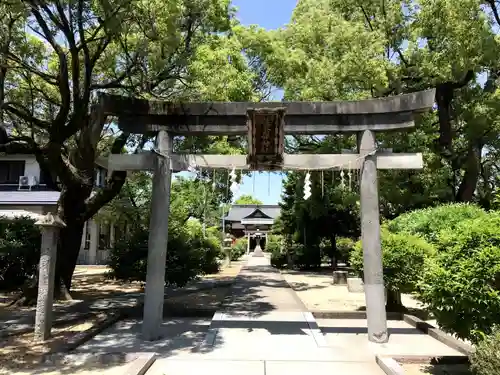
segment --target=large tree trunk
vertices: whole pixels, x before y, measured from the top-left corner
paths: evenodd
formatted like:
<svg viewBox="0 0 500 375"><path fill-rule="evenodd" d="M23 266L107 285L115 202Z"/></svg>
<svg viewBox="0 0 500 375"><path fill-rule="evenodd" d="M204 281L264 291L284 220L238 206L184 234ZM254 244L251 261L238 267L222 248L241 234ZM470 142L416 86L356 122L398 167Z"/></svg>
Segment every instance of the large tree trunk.
<svg viewBox="0 0 500 375"><path fill-rule="evenodd" d="M69 188L62 189L58 210L59 215L66 225L60 232L57 251L55 293L56 297L63 299L70 299L70 293L72 278L76 265L81 245L85 220L86 208L86 200L90 195L92 190L91 186L80 185L76 185Z"/></svg>
<svg viewBox="0 0 500 375"><path fill-rule="evenodd" d="M84 226L84 224L78 221L70 220L66 222L66 227L62 229L60 233L57 251L56 270L55 296L59 299L71 299L69 292L71 288L72 278L76 265L80 249Z"/></svg>
<svg viewBox="0 0 500 375"><path fill-rule="evenodd" d="M465 171L460 185L456 196L456 200L460 202L471 202L474 197L480 174L481 162L481 158L482 146L474 146L473 144L469 144L469 148L466 161L465 160L464 167Z"/></svg>

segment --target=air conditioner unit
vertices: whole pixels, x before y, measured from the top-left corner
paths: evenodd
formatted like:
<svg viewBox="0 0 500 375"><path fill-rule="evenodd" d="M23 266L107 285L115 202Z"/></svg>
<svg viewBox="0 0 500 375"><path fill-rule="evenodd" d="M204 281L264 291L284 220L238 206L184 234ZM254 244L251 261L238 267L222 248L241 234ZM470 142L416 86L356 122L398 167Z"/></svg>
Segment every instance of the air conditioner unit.
<svg viewBox="0 0 500 375"><path fill-rule="evenodd" d="M20 177L19 178L19 187L29 187L30 185L30 181L29 176L22 176Z"/></svg>
<svg viewBox="0 0 500 375"><path fill-rule="evenodd" d="M19 190L23 188L29 188L31 191L31 187L37 185L37 178L34 176L23 176L19 177Z"/></svg>

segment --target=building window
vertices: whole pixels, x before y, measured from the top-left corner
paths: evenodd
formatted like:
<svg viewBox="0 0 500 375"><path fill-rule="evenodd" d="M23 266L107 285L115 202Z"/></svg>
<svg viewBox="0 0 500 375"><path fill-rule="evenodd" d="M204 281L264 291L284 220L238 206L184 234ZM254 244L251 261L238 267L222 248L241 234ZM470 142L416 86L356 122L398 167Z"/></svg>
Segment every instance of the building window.
<svg viewBox="0 0 500 375"><path fill-rule="evenodd" d="M84 234L85 236L84 248L85 250L89 250L90 248L91 238L90 231L88 223L86 223L85 226Z"/></svg>
<svg viewBox="0 0 500 375"><path fill-rule="evenodd" d="M100 223L99 234L99 249L109 249L110 247L110 224L106 224L102 223L101 225Z"/></svg>
<svg viewBox="0 0 500 375"><path fill-rule="evenodd" d="M25 161L0 161L0 184L19 184L19 177L24 176L25 168Z"/></svg>
<svg viewBox="0 0 500 375"><path fill-rule="evenodd" d="M98 167L95 171L95 181L94 185L97 187L104 187L106 183L107 174L107 170Z"/></svg>

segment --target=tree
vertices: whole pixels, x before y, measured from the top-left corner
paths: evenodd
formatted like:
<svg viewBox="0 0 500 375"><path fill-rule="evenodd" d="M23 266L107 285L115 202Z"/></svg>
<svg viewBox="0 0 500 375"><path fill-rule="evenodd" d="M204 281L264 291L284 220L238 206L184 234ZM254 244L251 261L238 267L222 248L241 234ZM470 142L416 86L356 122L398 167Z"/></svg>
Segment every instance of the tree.
<svg viewBox="0 0 500 375"><path fill-rule="evenodd" d="M336 245L338 236L351 237L356 238L359 234L359 216L356 202L358 197L352 192L347 185L342 189L341 184L341 178L339 173L329 172L315 172L311 174L312 194L308 200L304 200L304 173L298 172L289 172L284 183L284 191L282 195L280 225L288 249L294 242L302 245L305 252L312 253L319 252L319 246L322 240L329 240L330 246L326 253L331 259L332 267L336 267L340 255ZM311 255L311 260L316 258ZM293 260L289 257L289 262Z"/></svg>
<svg viewBox="0 0 500 375"><path fill-rule="evenodd" d="M262 67L272 83L284 89L286 100L326 100L355 99L395 95L432 88L436 89L436 107L434 111L417 119L417 131L410 133L383 134L379 138L379 148L393 148L394 152L420 151L424 153L425 167L423 171L391 171L380 173L381 205L385 216L393 217L407 210L452 201L466 202L475 201L488 208L498 188L498 141L499 137L498 76L499 47L496 32L500 21L497 2L491 1L469 0L458 3L448 0L429 1L419 0L374 2L367 0L348 3L342 0L300 0L296 6L290 25L272 32L252 45L252 52L260 57Z"/></svg>
<svg viewBox="0 0 500 375"><path fill-rule="evenodd" d="M261 205L264 203L250 195L241 195L237 200L236 198L235 204L239 204L242 205L246 204Z"/></svg>
<svg viewBox="0 0 500 375"><path fill-rule="evenodd" d="M108 177L106 186L94 193L94 162L103 149L102 137L114 133L109 153L121 153L126 145L140 149L148 139L116 132L112 124L95 111L99 91L153 98L182 98L183 86L190 81L190 62L206 42L215 40L214 33L224 33L230 29L231 11L228 0L170 0L166 2L123 0L83 1L12 1L1 4L2 16L0 34L0 119L4 128L9 129L9 138L0 145L0 152L34 154L43 171L50 176L49 186L62 192L58 205L58 213L67 225L60 233L56 270L56 291L67 297L79 249L84 223L115 197L125 182L126 172L115 171Z"/></svg>

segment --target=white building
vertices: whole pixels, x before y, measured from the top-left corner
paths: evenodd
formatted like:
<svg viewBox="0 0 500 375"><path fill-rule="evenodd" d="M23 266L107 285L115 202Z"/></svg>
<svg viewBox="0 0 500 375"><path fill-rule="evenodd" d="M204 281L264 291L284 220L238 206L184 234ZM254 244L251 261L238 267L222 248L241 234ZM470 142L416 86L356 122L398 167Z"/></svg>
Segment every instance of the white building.
<svg viewBox="0 0 500 375"><path fill-rule="evenodd" d="M0 155L0 216L14 217L29 216L35 219L40 215L55 211L60 193L49 189L46 184L46 178L41 170L39 165L33 155ZM115 226L107 223L98 223L94 220L89 220L85 225L78 262L80 264L105 264L109 253L109 249L114 245L115 231ZM96 166L96 186L102 186L106 177L106 170L101 167Z"/></svg>

